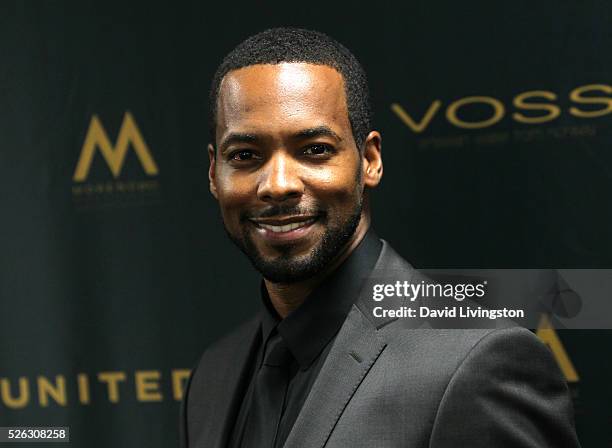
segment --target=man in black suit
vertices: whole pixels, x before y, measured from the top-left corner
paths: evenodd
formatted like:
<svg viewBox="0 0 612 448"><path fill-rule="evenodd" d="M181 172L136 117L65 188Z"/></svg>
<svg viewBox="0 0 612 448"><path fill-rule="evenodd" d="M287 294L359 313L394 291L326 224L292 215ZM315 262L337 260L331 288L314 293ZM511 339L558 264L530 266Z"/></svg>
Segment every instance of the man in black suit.
<svg viewBox="0 0 612 448"><path fill-rule="evenodd" d="M368 190L377 186L383 174L380 133L371 129L366 77L358 61L346 48L322 33L297 29L271 29L245 40L226 57L217 70L211 90L212 143L209 147L211 193L217 198L227 233L263 276L261 290L262 310L256 317L207 349L190 379L181 415L181 443L189 448L254 447L329 447L578 447L567 388L551 355L529 330L509 327L496 329L413 329L402 318L374 316L374 301L361 288L376 271L410 282L416 271L372 231Z"/></svg>

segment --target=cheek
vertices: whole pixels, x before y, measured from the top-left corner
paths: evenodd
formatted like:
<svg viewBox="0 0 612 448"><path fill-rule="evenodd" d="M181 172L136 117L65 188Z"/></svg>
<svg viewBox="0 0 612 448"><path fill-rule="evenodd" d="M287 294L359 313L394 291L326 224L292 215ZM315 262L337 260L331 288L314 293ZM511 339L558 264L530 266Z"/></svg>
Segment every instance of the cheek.
<svg viewBox="0 0 612 448"><path fill-rule="evenodd" d="M230 176L223 175L217 178L217 186L218 202L226 222L231 221L238 220L240 212L247 207L255 194L254 183L243 179L234 178Z"/></svg>
<svg viewBox="0 0 612 448"><path fill-rule="evenodd" d="M358 172L356 165L347 163L345 166L341 166L330 169L321 170L311 175L309 184L312 188L314 194L323 198L327 198L336 202L341 202L341 205L347 208L352 207L355 198L361 191Z"/></svg>

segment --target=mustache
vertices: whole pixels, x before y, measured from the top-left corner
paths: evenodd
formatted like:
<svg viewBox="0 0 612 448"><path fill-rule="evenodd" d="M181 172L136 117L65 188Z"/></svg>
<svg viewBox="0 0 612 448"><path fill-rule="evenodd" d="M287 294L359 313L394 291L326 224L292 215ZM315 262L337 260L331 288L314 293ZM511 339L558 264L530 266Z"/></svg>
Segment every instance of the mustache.
<svg viewBox="0 0 612 448"><path fill-rule="evenodd" d="M256 211L245 211L240 214L240 221L244 222L252 219L263 218L271 218L279 216L294 216L299 215L326 216L327 211L318 206L297 206L277 205L273 205Z"/></svg>

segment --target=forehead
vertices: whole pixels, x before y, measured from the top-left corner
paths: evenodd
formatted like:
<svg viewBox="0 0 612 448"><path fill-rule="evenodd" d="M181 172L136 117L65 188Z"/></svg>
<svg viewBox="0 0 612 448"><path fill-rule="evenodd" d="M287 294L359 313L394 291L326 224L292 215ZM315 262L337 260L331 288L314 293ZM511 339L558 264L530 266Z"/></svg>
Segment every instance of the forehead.
<svg viewBox="0 0 612 448"><path fill-rule="evenodd" d="M341 74L330 66L301 63L282 63L253 65L229 72L223 79L220 86L217 113L217 138L221 138L224 133L238 131L274 133L298 131L303 128L325 125L340 133L350 129L343 78Z"/></svg>

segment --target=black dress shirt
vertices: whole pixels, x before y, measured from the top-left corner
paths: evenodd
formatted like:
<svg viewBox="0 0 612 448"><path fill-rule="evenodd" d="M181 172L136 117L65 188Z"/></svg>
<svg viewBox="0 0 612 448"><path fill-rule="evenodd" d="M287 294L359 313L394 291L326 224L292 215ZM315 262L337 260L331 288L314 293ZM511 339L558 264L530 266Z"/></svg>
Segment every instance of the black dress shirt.
<svg viewBox="0 0 612 448"><path fill-rule="evenodd" d="M232 448L241 448L247 445L243 437L252 401L254 379L261 365L267 344L271 336L278 333L289 348L294 360L290 368L289 381L278 430L274 441L270 441L269 447L279 448L283 446L290 432L332 345L334 339L358 295L362 284L373 268L380 254L382 243L370 228L358 246L348 258L308 296L302 305L281 320L271 304L264 282L261 283L261 297L263 304L261 315L261 341L256 361L251 367L251 372L248 378L249 383L236 420L229 445Z"/></svg>

